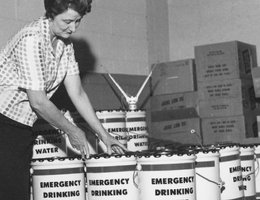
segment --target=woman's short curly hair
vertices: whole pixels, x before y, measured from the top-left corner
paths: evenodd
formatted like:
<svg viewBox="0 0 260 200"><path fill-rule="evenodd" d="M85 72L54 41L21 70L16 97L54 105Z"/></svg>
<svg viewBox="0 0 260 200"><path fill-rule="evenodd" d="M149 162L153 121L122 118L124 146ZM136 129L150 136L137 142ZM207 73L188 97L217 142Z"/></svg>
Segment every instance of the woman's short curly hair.
<svg viewBox="0 0 260 200"><path fill-rule="evenodd" d="M52 18L52 19L57 15L62 13L68 9L68 8L72 9L76 11L82 16L91 11L91 6L92 0L44 0L45 12L46 10L45 16L48 18Z"/></svg>

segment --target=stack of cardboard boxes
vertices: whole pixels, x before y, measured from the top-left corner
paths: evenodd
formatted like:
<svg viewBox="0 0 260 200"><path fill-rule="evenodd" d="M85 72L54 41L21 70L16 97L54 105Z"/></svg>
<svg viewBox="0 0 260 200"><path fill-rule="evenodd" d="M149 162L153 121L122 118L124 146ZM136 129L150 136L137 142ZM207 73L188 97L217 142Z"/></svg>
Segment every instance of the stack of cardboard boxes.
<svg viewBox="0 0 260 200"><path fill-rule="evenodd" d="M153 137L172 140L172 141L184 143L195 143L199 142L198 137L203 144L213 144L231 142L242 143L247 138L257 137L257 126L256 117L258 113L257 102L256 104L251 70L257 66L256 51L256 46L237 41L228 42L198 46L194 47L195 53L194 66L188 65L184 65L182 70L178 69L175 62L162 63L158 65L152 77L152 88L154 92L151 101L151 132ZM190 62L191 64L192 59L180 62ZM180 121L179 125L176 121ZM184 71L178 74L179 71Z"/></svg>
<svg viewBox="0 0 260 200"><path fill-rule="evenodd" d="M257 126L255 113L256 109L256 104L251 69L257 67L256 54L256 46L236 41L231 42L199 46L195 47L195 56L197 68L198 87L199 99L201 100L199 106L199 111L202 122L202 131L204 143L236 142L241 143L244 139L257 136Z"/></svg>
<svg viewBox="0 0 260 200"><path fill-rule="evenodd" d="M186 59L170 62L157 64L153 70L152 79L152 90L153 94L151 100L151 122L150 133L152 137L160 139L183 143L201 143L200 138L195 134L191 134L191 130L199 134L201 133L200 120L197 110L198 101L196 74L195 59Z"/></svg>

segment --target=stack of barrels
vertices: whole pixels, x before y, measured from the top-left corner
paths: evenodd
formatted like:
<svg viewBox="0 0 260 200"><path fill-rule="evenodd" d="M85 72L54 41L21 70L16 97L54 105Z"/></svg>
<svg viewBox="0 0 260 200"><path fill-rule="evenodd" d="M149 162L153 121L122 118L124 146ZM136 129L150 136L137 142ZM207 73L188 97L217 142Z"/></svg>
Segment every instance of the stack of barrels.
<svg viewBox="0 0 260 200"><path fill-rule="evenodd" d="M177 147L174 145L168 145L158 151L156 148L149 151L140 151L118 155L96 154L85 160L74 157L36 159L32 161L33 196L34 200L59 198L58 199L101 200L117 199L134 200L144 200L149 199L153 200L168 199L208 200L253 199L260 199L260 179L259 175L260 149L260 144L250 145L226 144L224 145L194 146L182 145Z"/></svg>

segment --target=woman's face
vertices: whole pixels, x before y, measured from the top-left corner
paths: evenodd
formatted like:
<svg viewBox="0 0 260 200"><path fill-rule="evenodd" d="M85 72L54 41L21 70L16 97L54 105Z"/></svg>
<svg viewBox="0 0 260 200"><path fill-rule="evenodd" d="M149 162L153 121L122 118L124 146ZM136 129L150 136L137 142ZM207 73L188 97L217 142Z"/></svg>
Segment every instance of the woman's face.
<svg viewBox="0 0 260 200"><path fill-rule="evenodd" d="M82 18L82 16L77 12L72 9L69 8L68 10L60 14L55 16L53 20L51 22L50 28L52 33L56 36L66 39L70 37L72 33L74 33L79 26Z"/></svg>

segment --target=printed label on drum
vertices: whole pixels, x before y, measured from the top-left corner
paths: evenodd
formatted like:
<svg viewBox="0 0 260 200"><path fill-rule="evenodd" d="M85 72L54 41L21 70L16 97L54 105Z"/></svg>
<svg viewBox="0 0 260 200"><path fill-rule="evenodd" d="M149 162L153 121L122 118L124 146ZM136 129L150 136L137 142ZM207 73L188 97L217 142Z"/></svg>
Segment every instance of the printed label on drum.
<svg viewBox="0 0 260 200"><path fill-rule="evenodd" d="M120 179L111 179L93 180L89 180L89 186L111 186L118 185L116 186L124 185L128 185L129 183L129 178L124 178ZM121 189L107 190L92 190L91 193L92 196L124 196L128 194L128 192L126 188L125 189Z"/></svg>
<svg viewBox="0 0 260 200"><path fill-rule="evenodd" d="M107 200L108 199L119 199L130 200L137 199L138 193L138 189L134 186L133 181L133 171L128 171L130 172L113 172L113 174L109 173L89 173L87 174L88 180L88 196L90 200L93 199Z"/></svg>
<svg viewBox="0 0 260 200"><path fill-rule="evenodd" d="M35 149L35 153L38 154L45 154L54 153L58 153L58 148L56 147L52 147L54 148L47 148L39 149Z"/></svg>
<svg viewBox="0 0 260 200"><path fill-rule="evenodd" d="M139 183L141 190L141 199L158 200L171 200L188 199L195 200L195 182L194 169L190 170L186 170L164 171L155 171L145 172L143 171L139 172L140 178L139 177L140 183Z"/></svg>
<svg viewBox="0 0 260 200"><path fill-rule="evenodd" d="M126 126L128 134L127 139L127 146L128 150L133 151L140 151L147 150L148 148L148 136L147 127L146 123L141 121L142 122L128 122Z"/></svg>
<svg viewBox="0 0 260 200"><path fill-rule="evenodd" d="M241 170L242 170L241 166L237 166L229 168L229 172L232 176L233 173L236 173L232 178L233 180L233 182L241 181L242 179L242 175L239 175L237 177L237 173L238 173L240 174ZM241 188L240 186L239 188Z"/></svg>
<svg viewBox="0 0 260 200"><path fill-rule="evenodd" d="M125 135L127 134L123 133L123 135L121 132L121 135L119 135L120 133L117 134L113 132L114 133L112 133L108 131L110 134L112 136L116 139L118 140L123 144L127 143L126 142L126 136Z"/></svg>
<svg viewBox="0 0 260 200"><path fill-rule="evenodd" d="M124 118L119 118L117 119L122 121L109 121L109 123L106 121L102 122L103 125L107 132L111 134L114 138L120 141L121 143L126 145L126 130L127 132L125 125ZM106 120L110 120L112 119L108 119Z"/></svg>
<svg viewBox="0 0 260 200"><path fill-rule="evenodd" d="M138 151L147 150L148 148L148 133L144 134L134 134L130 133L128 137L128 139L127 146L128 150L133 151Z"/></svg>
<svg viewBox="0 0 260 200"><path fill-rule="evenodd" d="M34 176L33 179L33 187L34 199L36 200L40 200L45 199L43 200L56 199L66 199L81 200L85 200L85 186L84 175L83 173L81 174L76 174L70 175L66 174L62 175L46 176L47 175L41 176Z"/></svg>
<svg viewBox="0 0 260 200"><path fill-rule="evenodd" d="M124 127L110 127L106 129L108 130L107 131L111 133L115 132L116 133L127 132L127 129Z"/></svg>
<svg viewBox="0 0 260 200"><path fill-rule="evenodd" d="M64 142L61 137L54 137L48 136L50 137L39 137L34 141L34 145L43 145L40 147L48 147L45 145L49 144L58 145L62 144ZM48 148L35 148L35 153L38 154L55 153L59 152L58 151L58 147L54 146L52 148L52 145Z"/></svg>
<svg viewBox="0 0 260 200"><path fill-rule="evenodd" d="M223 199L228 198L232 198L230 199L241 197L243 197L244 193L243 181L242 174L242 170L240 162L240 160L232 160L230 161L220 162L220 175L222 180L225 184L223 190L221 194L221 196Z"/></svg>
<svg viewBox="0 0 260 200"><path fill-rule="evenodd" d="M41 130L34 131L35 134L38 135L45 135L43 136L47 135L47 136L49 135L56 136L64 134L64 132L62 130L58 129L56 129L52 127L53 128L48 128Z"/></svg>
<svg viewBox="0 0 260 200"><path fill-rule="evenodd" d="M129 140L134 140L133 144L135 147L139 147L147 145L147 142L148 134L129 134L128 139Z"/></svg>
<svg viewBox="0 0 260 200"><path fill-rule="evenodd" d="M136 132L143 131L147 131L147 127L145 126L138 126L134 127L127 127L127 132Z"/></svg>
<svg viewBox="0 0 260 200"><path fill-rule="evenodd" d="M46 182L40 182L40 188L65 188L65 187L69 189L69 188L77 186L81 186L81 180L75 180L71 181L64 181ZM80 196L80 191L78 190L74 190L72 191L54 192L43 192L43 198L54 198L67 197L71 197Z"/></svg>
<svg viewBox="0 0 260 200"><path fill-rule="evenodd" d="M35 139L33 149L33 159L37 158L56 157L65 157L66 155L66 143L65 138L60 135L46 135L42 136L40 135Z"/></svg>
<svg viewBox="0 0 260 200"><path fill-rule="evenodd" d="M34 141L34 145L38 145L49 144L61 144L63 142L61 137L58 137L49 136L45 137L39 137Z"/></svg>
<svg viewBox="0 0 260 200"><path fill-rule="evenodd" d="M151 184L154 185L170 185L194 183L194 176L190 176L188 177L184 177L166 178L152 178L151 180ZM176 195L180 195L193 194L194 192L194 188L192 187L188 187L186 188L165 189L155 189L155 196L159 196Z"/></svg>

